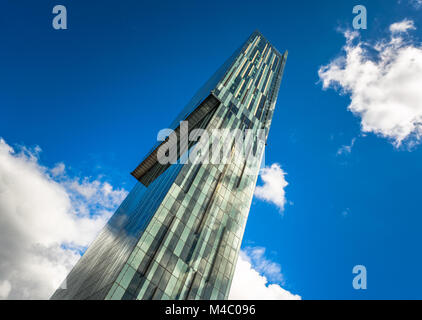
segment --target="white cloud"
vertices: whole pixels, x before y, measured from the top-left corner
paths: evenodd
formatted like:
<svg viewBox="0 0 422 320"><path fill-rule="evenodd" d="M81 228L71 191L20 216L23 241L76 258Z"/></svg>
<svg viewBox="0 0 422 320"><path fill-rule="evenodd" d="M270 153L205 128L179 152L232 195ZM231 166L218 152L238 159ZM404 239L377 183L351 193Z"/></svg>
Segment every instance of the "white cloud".
<svg viewBox="0 0 422 320"><path fill-rule="evenodd" d="M286 174L282 169L279 164L274 164L270 167L266 167L261 170L260 174L261 178L264 183L264 186L257 186L255 190L255 196L259 199L272 203L278 207L282 212L286 203L285 191L284 189L288 186L288 182L284 179Z"/></svg>
<svg viewBox="0 0 422 320"><path fill-rule="evenodd" d="M65 166L63 163L59 163L49 171L55 177L62 176L65 172Z"/></svg>
<svg viewBox="0 0 422 320"><path fill-rule="evenodd" d="M398 4L407 3L411 6L416 9L421 9L422 7L422 0L407 0L401 1L403 0L398 0Z"/></svg>
<svg viewBox="0 0 422 320"><path fill-rule="evenodd" d="M389 29L391 33L397 33L406 32L410 30L414 30L416 29L413 21L411 20L406 19L400 22L394 23L391 25L390 25Z"/></svg>
<svg viewBox="0 0 422 320"><path fill-rule="evenodd" d="M6 299L8 296L11 290L11 285L9 281L5 280L0 283L0 299Z"/></svg>
<svg viewBox="0 0 422 320"><path fill-rule="evenodd" d="M338 149L337 154L338 156L343 155L345 155L350 154L355 143L356 139L357 138L353 138L350 144L351 145L344 145L342 146Z"/></svg>
<svg viewBox="0 0 422 320"><path fill-rule="evenodd" d="M279 284L269 284L267 277L261 274L256 269L258 268L253 264L261 262L257 258L253 256L255 249L250 249L246 251L241 251L236 267L229 296L229 300L299 300L302 298L284 289ZM257 255L265 260L264 264L268 264L270 262L265 259L261 253ZM277 269L279 274L278 278L282 278L281 269ZM258 252L262 252L262 248L257 248ZM248 251L252 253L252 256L248 255ZM275 275L273 270L273 276ZM278 266L277 264L271 263Z"/></svg>
<svg viewBox="0 0 422 320"><path fill-rule="evenodd" d="M422 0L410 0L411 5L412 5L417 9L418 9L422 8Z"/></svg>
<svg viewBox="0 0 422 320"><path fill-rule="evenodd" d="M270 281L277 282L282 282L283 280L281 272L281 266L278 264L270 260L265 257L265 253L266 249L262 247L248 247L244 249L244 251L248 258L250 263L254 266L254 269L264 276Z"/></svg>
<svg viewBox="0 0 422 320"><path fill-rule="evenodd" d="M61 283L71 268L80 257L80 250L88 246L126 195L126 191L122 189L114 189L109 183L96 180L72 178L66 172L64 164L60 164L51 169L41 165L38 160L39 148L31 150L21 146L17 152L2 139L0 139L0 299L47 299Z"/></svg>
<svg viewBox="0 0 422 320"><path fill-rule="evenodd" d="M382 39L373 44L362 42L356 32L345 32L346 42L344 48L345 56L341 56L319 70L319 77L323 82L323 89L334 87L340 88L343 92L351 95L351 102L348 109L361 118L361 128L363 132L371 132L388 139L397 147L405 143L410 147L420 142L422 135L422 45L412 40L408 34L403 32L414 28L413 21L406 20L390 26L392 30L390 39Z"/></svg>

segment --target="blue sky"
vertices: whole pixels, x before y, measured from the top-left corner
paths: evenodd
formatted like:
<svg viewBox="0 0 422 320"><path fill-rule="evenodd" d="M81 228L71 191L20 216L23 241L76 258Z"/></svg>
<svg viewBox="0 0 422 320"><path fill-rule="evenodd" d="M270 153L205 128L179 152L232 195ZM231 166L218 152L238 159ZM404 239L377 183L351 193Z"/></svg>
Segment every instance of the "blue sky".
<svg viewBox="0 0 422 320"><path fill-rule="evenodd" d="M74 176L95 177L102 175L115 187L129 190L136 183L129 174L155 142L157 133L168 125L198 89L239 45L257 28L281 51L290 50L266 152L266 164L279 163L287 174L286 207L282 214L271 204L254 199L244 239L244 246L265 247L267 258L281 265L285 289L300 295L305 299L420 299L422 261L420 254L422 219L420 197L422 147L395 147L390 139L371 132L362 137L360 117L347 110L351 96L332 89L324 90L318 74L319 68L341 55L345 40L341 31L352 27L353 5L364 4L368 11L368 29L360 32L363 41L376 41L389 36L389 25L407 18L415 21L414 39L422 39L421 11L406 0L336 1L167 1L162 2L120 1L3 1L0 5L0 71L0 136L11 146L41 147L40 162L49 168L63 161ZM353 266L363 264L368 269L368 291L357 291L352 288ZM52 29L52 7L57 4L66 5L68 12L68 30ZM337 154L340 148L351 143L356 138L350 153Z"/></svg>

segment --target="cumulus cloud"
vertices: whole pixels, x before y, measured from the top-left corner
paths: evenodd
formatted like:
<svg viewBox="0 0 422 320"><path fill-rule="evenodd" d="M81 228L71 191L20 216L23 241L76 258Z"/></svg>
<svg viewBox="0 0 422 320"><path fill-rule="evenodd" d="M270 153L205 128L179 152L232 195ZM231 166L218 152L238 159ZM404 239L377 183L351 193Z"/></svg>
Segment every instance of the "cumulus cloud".
<svg viewBox="0 0 422 320"><path fill-rule="evenodd" d="M319 69L319 76L322 81L324 90L331 87L341 89L342 93L350 94L351 102L348 109L361 119L361 130L367 133L371 132L388 139L396 148L405 144L410 147L419 143L422 136L422 45L414 41L407 31L415 29L414 22L409 19L390 25L390 37L386 39L381 39L372 44L361 41L357 32L345 32L346 42L343 55Z"/></svg>
<svg viewBox="0 0 422 320"><path fill-rule="evenodd" d="M260 176L264 184L261 186L257 186L255 190L255 195L257 198L273 204L277 206L283 212L286 203L285 188L289 185L285 178L286 173L283 170L279 164L274 164L269 167L261 168Z"/></svg>
<svg viewBox="0 0 422 320"><path fill-rule="evenodd" d="M229 300L301 300L301 297L290 292L284 289L278 284L270 283L267 277L256 269L262 269L262 265L271 265L270 270L271 268L270 274L274 277L281 279L282 278L281 269L279 265L268 260L264 256L265 249L261 248L249 248L241 252L237 264L229 296ZM268 268L263 268L267 270L263 272L268 272Z"/></svg>
<svg viewBox="0 0 422 320"><path fill-rule="evenodd" d="M248 247L243 250L244 254L248 257L248 261L254 266L254 269L264 276L270 281L277 282L283 282L283 279L281 271L281 266L278 264L266 258L265 253L266 249L262 247Z"/></svg>
<svg viewBox="0 0 422 320"><path fill-rule="evenodd" d="M40 165L38 155L42 151L38 148L30 149L21 146L16 150L0 138L0 299L47 299L61 283L71 268L81 256L81 252L88 246L126 195L126 190L116 189L106 182L87 178L80 179L67 175L64 163L51 168Z"/></svg>
<svg viewBox="0 0 422 320"><path fill-rule="evenodd" d="M410 30L414 30L416 29L413 21L405 19L403 21L391 24L389 29L391 33L397 33L406 32Z"/></svg>

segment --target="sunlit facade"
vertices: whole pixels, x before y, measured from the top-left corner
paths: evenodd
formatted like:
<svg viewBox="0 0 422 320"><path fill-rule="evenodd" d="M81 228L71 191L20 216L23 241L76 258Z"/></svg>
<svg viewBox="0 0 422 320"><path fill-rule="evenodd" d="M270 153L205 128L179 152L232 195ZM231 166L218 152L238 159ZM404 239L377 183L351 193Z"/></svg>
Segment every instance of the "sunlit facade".
<svg viewBox="0 0 422 320"><path fill-rule="evenodd" d="M230 146L226 159L220 163L186 162L180 161L174 164L164 164L159 161L158 150L166 141L157 144L132 173L138 182L102 231L67 277L65 284L54 293L53 299L227 299L231 284L269 130L287 57L287 52L282 55L258 32L254 32L248 39L199 91L170 127L180 139L183 135L180 120L189 123L188 135L195 129L203 129L211 135L214 129L248 130L254 134L244 136L245 143L251 146L250 152L240 152L235 148L228 130L219 138L223 145ZM180 140L180 144L186 143L189 153L197 147L197 142ZM185 156L180 152L178 159Z"/></svg>

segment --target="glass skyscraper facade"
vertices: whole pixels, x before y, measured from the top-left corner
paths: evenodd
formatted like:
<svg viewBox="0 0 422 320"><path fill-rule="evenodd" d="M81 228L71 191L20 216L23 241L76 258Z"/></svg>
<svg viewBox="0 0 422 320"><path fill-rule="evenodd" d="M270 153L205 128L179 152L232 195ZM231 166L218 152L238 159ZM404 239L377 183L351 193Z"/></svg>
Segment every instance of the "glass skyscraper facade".
<svg viewBox="0 0 422 320"><path fill-rule="evenodd" d="M227 299L229 292L256 183L288 53L280 54L257 30L247 40L226 62L198 92L170 126L178 142L170 145L170 137L156 144L139 165L131 174L139 181L101 232L69 274L64 285L53 294L53 299ZM198 128L207 133L211 140L222 146L221 150L204 151L201 142L205 135L190 139ZM235 129L249 134L242 135L243 151L238 148L232 133ZM224 161L201 161L201 156L223 154ZM167 163L159 160L171 153L173 147L177 149L175 162ZM185 161L192 152L199 154L195 161ZM170 146L168 152L160 154L160 148ZM217 129L220 133L217 138L214 133ZM222 152L224 147L229 152Z"/></svg>

